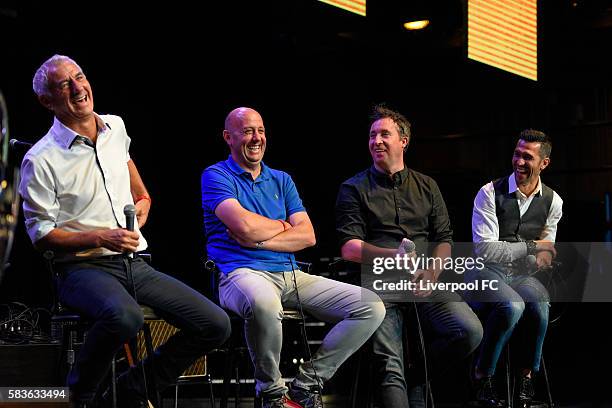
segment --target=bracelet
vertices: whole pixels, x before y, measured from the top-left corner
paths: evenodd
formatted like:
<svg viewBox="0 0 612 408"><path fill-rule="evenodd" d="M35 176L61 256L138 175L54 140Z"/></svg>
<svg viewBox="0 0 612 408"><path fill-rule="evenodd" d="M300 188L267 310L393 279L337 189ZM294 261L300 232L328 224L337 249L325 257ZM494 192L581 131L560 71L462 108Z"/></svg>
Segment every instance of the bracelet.
<svg viewBox="0 0 612 408"><path fill-rule="evenodd" d="M537 252L537 244L532 240L528 240L527 242L526 240L527 254L530 255L535 255Z"/></svg>
<svg viewBox="0 0 612 408"><path fill-rule="evenodd" d="M283 231L286 231L287 229L285 223L284 221L283 223L283 221L279 219L278 221L282 224L283 228Z"/></svg>
<svg viewBox="0 0 612 408"><path fill-rule="evenodd" d="M143 200L147 200L151 203L152 201L149 195L140 195L142 196L137 196L134 201L135 204L140 201Z"/></svg>

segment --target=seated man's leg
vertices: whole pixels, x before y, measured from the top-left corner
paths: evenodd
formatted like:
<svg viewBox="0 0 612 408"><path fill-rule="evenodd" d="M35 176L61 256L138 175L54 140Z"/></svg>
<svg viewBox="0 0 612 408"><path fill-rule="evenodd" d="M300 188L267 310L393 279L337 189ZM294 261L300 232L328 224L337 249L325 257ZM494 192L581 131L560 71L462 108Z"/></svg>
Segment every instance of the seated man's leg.
<svg viewBox="0 0 612 408"><path fill-rule="evenodd" d="M524 343L520 349L518 364L520 369L530 370L534 372L539 371L543 345L548 325L549 315L550 300L548 292L541 282L537 278L529 276L521 276L512 281L511 285L514 289L523 299L525 303L525 309L523 313L522 318L518 326L523 334Z"/></svg>
<svg viewBox="0 0 612 408"><path fill-rule="evenodd" d="M107 372L114 356L124 343L136 335L143 324L143 317L140 308L121 283L114 275L120 271L123 265L119 264L115 272L108 265L100 268L93 264L79 263L79 264L57 265L62 277L59 282L59 298L61 303L94 322L87 334L86 340L80 350L73 368L68 377L67 382L75 401L87 401L93 399L100 383Z"/></svg>
<svg viewBox="0 0 612 408"><path fill-rule="evenodd" d="M204 296L177 279L155 270L141 259L137 258L132 263L132 272L139 302L154 309L156 313L166 321L180 330L172 336L163 344L159 346L155 353L155 366L156 385L160 391L174 382L194 361L205 353L221 345L229 336L231 330L228 316L222 309ZM141 377L143 373L141 369L130 370L128 376L122 377L122 384L129 389L136 390L143 393Z"/></svg>
<svg viewBox="0 0 612 408"><path fill-rule="evenodd" d="M490 378L495 372L496 366L504 346L505 346L522 314L525 306L521 296L512 289L505 281L505 275L503 271L493 266L478 270L469 271L466 275L466 282L489 280L497 280L498 290L487 289L463 294L472 308L483 321L484 332L479 354L476 365L477 372Z"/></svg>
<svg viewBox="0 0 612 408"><path fill-rule="evenodd" d="M284 287L283 274L258 271L246 268L238 268L226 276L221 276L219 290L221 304L241 316L245 321L245 336L255 370L255 377L257 394L265 399L275 398L285 394L287 389L283 382L279 368L282 343L282 313L281 294Z"/></svg>
<svg viewBox="0 0 612 408"><path fill-rule="evenodd" d="M385 315L385 308L379 297L369 290L356 286L299 271L295 272L301 302L304 310L316 318L329 323L336 323L323 340L322 344L313 356L313 361L302 364L293 384L301 388L309 389L317 384L315 373L323 383L333 376L339 366L364 344L379 326ZM293 284L291 273L287 271L285 275L290 288L283 298L283 303L291 307L297 307L297 298Z"/></svg>
<svg viewBox="0 0 612 408"><path fill-rule="evenodd" d="M382 407L389 408L406 408L410 406L408 401L407 388L405 377L403 337L404 314L402 309L397 304L389 304L386 310L386 314L381 324L372 336L373 363L375 374L375 385L380 387L380 396Z"/></svg>
<svg viewBox="0 0 612 408"><path fill-rule="evenodd" d="M456 293L443 291L434 291L425 301L415 303L424 329L424 334L428 347L428 355L435 372L443 369L454 363L458 362L465 358L477 348L483 338L483 328L478 318L467 303Z"/></svg>

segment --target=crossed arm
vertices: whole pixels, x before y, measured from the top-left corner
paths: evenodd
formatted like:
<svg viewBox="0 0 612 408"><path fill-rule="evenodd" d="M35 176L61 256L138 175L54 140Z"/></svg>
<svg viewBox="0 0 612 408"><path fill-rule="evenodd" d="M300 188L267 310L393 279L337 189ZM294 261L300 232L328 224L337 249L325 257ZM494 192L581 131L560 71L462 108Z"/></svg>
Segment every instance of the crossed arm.
<svg viewBox="0 0 612 408"><path fill-rule="evenodd" d="M274 220L247 210L235 198L223 200L215 209L215 215L227 226L228 234L242 246L252 248L260 248L278 252L294 252L315 245L316 241L313 227L308 214L304 211L297 212L289 216L288 220Z"/></svg>

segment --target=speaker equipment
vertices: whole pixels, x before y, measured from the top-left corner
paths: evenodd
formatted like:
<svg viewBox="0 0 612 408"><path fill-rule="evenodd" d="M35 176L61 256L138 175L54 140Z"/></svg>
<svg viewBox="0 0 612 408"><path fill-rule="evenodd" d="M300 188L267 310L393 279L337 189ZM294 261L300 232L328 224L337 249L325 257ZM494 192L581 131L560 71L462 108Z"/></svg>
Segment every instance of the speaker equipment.
<svg viewBox="0 0 612 408"><path fill-rule="evenodd" d="M151 332L153 347L154 349L165 342L174 334L179 330L163 320L148 320L147 323L149 324ZM195 376L208 375L207 357L206 354L197 360L183 373L181 377ZM146 349L142 330L138 335L137 343L138 345L138 358L141 359L146 358Z"/></svg>

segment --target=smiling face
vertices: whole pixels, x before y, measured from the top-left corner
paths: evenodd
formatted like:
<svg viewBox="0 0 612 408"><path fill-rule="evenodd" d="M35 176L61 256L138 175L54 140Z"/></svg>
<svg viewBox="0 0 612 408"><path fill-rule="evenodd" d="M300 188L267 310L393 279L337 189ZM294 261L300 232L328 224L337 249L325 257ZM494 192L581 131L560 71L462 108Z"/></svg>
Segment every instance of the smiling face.
<svg viewBox="0 0 612 408"><path fill-rule="evenodd" d="M223 135L226 142L230 148L232 157L237 164L242 168L248 171L259 171L266 147L266 140L265 129L262 118L258 112L249 108L238 108L231 112L228 117Z"/></svg>
<svg viewBox="0 0 612 408"><path fill-rule="evenodd" d="M541 157L541 143L537 142L527 142L521 139L518 142L513 155L512 162L516 181L518 186L536 185L540 174L548 165L551 159Z"/></svg>
<svg viewBox="0 0 612 408"><path fill-rule="evenodd" d="M407 145L408 141L408 137L400 135L398 128L394 121L390 118L382 118L372 123L369 138L369 148L375 167L380 171L388 174L392 174L403 169L404 165L403 159L404 149Z"/></svg>
<svg viewBox="0 0 612 408"><path fill-rule="evenodd" d="M68 126L90 119L93 115L93 96L91 87L84 74L77 65L70 61L61 61L49 69L48 76L48 93L39 96L39 100L44 106L53 111L56 117L63 123Z"/></svg>

